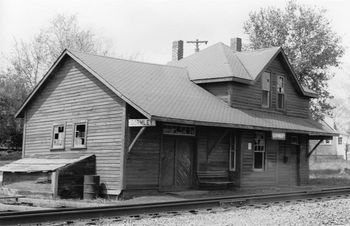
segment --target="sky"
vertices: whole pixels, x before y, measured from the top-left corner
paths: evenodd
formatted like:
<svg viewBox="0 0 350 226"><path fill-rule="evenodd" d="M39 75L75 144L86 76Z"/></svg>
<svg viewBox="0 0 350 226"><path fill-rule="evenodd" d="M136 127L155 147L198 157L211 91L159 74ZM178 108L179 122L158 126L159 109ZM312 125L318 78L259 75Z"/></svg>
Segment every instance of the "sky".
<svg viewBox="0 0 350 226"><path fill-rule="evenodd" d="M282 0L217 0L213 1L205 0L200 1L190 0L104 0L0 0L0 53L4 56L9 55L15 39L19 40L28 41L43 28L48 26L49 22L56 14L77 15L79 23L82 27L91 29L96 33L112 42L114 47L113 52L116 56L127 56L138 55L138 60L164 64L171 60L171 43L175 40L207 40L209 45L221 42L228 44L231 37L241 37L246 44L248 40L243 31L243 24L248 18L250 12L267 6L284 7L287 1ZM350 25L349 0L299 0L298 3L327 9L326 17L330 19L333 30L341 36L345 47L347 48L346 53L342 59L346 68L350 68ZM343 96L345 91L336 86L344 86L340 78L350 78L349 69L341 69L340 76L336 76L330 84L333 93ZM190 44L185 44L185 56L194 52L194 46ZM4 61L0 61L0 68L4 65Z"/></svg>

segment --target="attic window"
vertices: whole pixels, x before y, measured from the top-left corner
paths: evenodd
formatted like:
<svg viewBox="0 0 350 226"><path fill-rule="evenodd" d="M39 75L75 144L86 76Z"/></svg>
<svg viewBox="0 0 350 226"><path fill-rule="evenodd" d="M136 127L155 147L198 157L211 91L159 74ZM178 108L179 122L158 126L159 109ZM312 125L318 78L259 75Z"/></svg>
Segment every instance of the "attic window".
<svg viewBox="0 0 350 226"><path fill-rule="evenodd" d="M277 108L280 109L284 109L285 98L284 83L284 77L282 76L278 76L277 79Z"/></svg>
<svg viewBox="0 0 350 226"><path fill-rule="evenodd" d="M86 148L87 129L87 122L83 122L79 123L75 123L74 128L73 146L73 148Z"/></svg>
<svg viewBox="0 0 350 226"><path fill-rule="evenodd" d="M270 73L264 72L262 76L262 106L265 107L269 107L270 103Z"/></svg>
<svg viewBox="0 0 350 226"><path fill-rule="evenodd" d="M53 128L52 139L51 148L54 149L64 149L65 137L65 124L60 124L58 125L54 125Z"/></svg>

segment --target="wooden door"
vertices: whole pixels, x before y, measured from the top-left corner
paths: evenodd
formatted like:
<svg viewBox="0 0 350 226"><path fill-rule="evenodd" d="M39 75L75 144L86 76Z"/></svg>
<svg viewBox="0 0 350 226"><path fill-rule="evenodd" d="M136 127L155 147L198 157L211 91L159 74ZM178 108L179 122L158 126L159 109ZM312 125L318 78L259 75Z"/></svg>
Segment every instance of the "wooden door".
<svg viewBox="0 0 350 226"><path fill-rule="evenodd" d="M161 161L160 184L160 190L178 190L187 189L192 186L192 171L193 163L192 165L193 153L193 139L188 137L174 136L164 136L163 143L163 147L161 153Z"/></svg>
<svg viewBox="0 0 350 226"><path fill-rule="evenodd" d="M277 182L279 186L296 186L298 183L298 169L297 158L298 154L297 150L297 146L293 145L287 145L281 143L283 142L280 142L280 148L278 153Z"/></svg>

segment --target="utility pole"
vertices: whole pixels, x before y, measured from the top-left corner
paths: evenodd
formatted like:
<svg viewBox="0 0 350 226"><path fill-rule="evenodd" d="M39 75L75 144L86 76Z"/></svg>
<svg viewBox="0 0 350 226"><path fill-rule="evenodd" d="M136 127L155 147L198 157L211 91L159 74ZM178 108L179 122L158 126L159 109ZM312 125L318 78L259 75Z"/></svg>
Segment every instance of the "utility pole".
<svg viewBox="0 0 350 226"><path fill-rule="evenodd" d="M206 44L209 42L207 41L199 41L199 39L194 40L196 41L187 41L187 43L190 43L195 44L195 52L199 52L199 44L203 44L202 43Z"/></svg>

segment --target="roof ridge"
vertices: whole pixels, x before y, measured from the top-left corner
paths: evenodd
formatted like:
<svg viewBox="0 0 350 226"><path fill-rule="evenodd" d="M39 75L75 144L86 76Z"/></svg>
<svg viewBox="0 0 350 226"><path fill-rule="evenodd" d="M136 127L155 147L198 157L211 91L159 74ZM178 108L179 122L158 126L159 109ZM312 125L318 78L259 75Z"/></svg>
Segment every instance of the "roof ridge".
<svg viewBox="0 0 350 226"><path fill-rule="evenodd" d="M72 50L67 49L67 51L72 52L70 53L74 54L74 52L83 54L90 55L98 57L107 58L115 60L127 61L127 62L143 64L159 66L170 67L172 67L180 69L183 69L187 70L183 67L172 65L162 64L146 62L139 61L133 60L124 59L115 57L99 55L98 54L88 53L80 51Z"/></svg>

